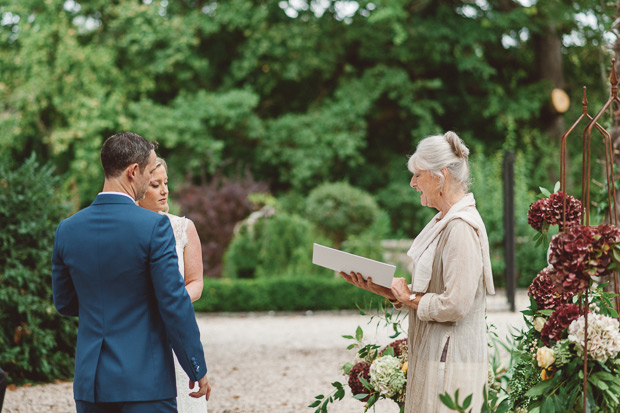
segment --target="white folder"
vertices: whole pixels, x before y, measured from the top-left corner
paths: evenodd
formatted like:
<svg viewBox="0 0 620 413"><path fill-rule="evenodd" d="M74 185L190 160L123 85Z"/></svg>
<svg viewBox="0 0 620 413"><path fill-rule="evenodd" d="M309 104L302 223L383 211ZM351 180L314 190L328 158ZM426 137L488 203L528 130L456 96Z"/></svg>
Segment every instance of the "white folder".
<svg viewBox="0 0 620 413"><path fill-rule="evenodd" d="M335 249L314 243L312 263L338 272L344 272L348 274L352 271L357 273L361 273L364 279L371 277L373 283L387 288L391 288L396 266Z"/></svg>

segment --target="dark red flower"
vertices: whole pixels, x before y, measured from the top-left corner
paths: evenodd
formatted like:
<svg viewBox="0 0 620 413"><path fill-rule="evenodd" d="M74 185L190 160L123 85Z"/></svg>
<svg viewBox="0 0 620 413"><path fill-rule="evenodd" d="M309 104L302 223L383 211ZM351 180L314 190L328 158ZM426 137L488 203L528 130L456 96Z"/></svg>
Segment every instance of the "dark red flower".
<svg viewBox="0 0 620 413"><path fill-rule="evenodd" d="M538 309L553 309L562 304L566 303L566 301L574 295L570 289L566 290L559 285L555 278L556 272L553 267L545 267L535 278L528 289L528 294L536 301Z"/></svg>
<svg viewBox="0 0 620 413"><path fill-rule="evenodd" d="M369 373L370 365L363 361L361 361L354 365L349 374L349 378L348 383L350 388L353 395L362 394L368 394L369 390L365 388L359 379L360 374L365 380L369 381L370 377ZM370 398L368 396L360 400L365 402Z"/></svg>
<svg viewBox="0 0 620 413"><path fill-rule="evenodd" d="M537 231L541 231L544 224L548 215L549 203L549 199L545 198L537 201L531 204L528 213L528 223L533 229Z"/></svg>
<svg viewBox="0 0 620 413"><path fill-rule="evenodd" d="M579 317L579 306L572 304L563 304L552 314L545 324L541 332L541 339L546 346L549 346L551 340L558 341L561 339L564 332L571 322Z"/></svg>
<svg viewBox="0 0 620 413"><path fill-rule="evenodd" d="M561 191L558 192L551 194L549 198L546 220L550 225L559 225L560 231L564 231L563 224L565 220L567 228L569 228L580 223L582 215L582 203L574 197ZM565 199L566 201L566 219L563 218L564 204Z"/></svg>
<svg viewBox="0 0 620 413"><path fill-rule="evenodd" d="M562 275L561 283L565 289L572 289L575 293L586 288L590 278L594 276L601 277L610 274L609 267L612 261L611 250L614 244L620 242L620 229L614 226L608 225L593 226L575 225L567 232L563 232L556 235L551 239L549 262L555 269L557 273L555 279Z"/></svg>
<svg viewBox="0 0 620 413"><path fill-rule="evenodd" d="M393 348L394 356L396 357L400 357L401 353L407 351L407 338L397 340L389 344L380 352L379 356L382 356L387 348L387 347L391 347Z"/></svg>

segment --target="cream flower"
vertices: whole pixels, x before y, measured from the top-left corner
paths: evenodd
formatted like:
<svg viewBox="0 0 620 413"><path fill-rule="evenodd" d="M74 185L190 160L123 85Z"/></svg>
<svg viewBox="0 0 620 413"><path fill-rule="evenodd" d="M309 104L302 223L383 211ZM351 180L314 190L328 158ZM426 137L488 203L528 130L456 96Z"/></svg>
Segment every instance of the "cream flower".
<svg viewBox="0 0 620 413"><path fill-rule="evenodd" d="M538 349L536 355L538 366L545 369L551 366L555 361L553 350L545 346Z"/></svg>
<svg viewBox="0 0 620 413"><path fill-rule="evenodd" d="M587 351L588 355L599 362L604 363L610 358L615 358L620 351L620 333L619 329L620 325L617 319L600 314L590 313L588 317L588 346ZM583 316L581 316L570 324L568 340L574 343L579 356L582 357L584 344L585 320Z"/></svg>
<svg viewBox="0 0 620 413"><path fill-rule="evenodd" d="M546 319L542 317L535 317L535 319L533 321L533 325L536 331L541 332L546 322Z"/></svg>

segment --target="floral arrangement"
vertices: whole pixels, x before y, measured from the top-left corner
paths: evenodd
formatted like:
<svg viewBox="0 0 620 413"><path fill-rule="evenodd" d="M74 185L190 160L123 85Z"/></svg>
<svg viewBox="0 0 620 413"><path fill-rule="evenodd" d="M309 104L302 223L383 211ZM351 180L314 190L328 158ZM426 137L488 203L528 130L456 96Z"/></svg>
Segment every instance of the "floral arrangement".
<svg viewBox="0 0 620 413"><path fill-rule="evenodd" d="M346 348L357 350L353 360L345 363L342 367L342 372L352 396L364 403L364 411L367 411L379 401L385 399L391 400L398 404L400 411L403 411L405 398L408 361L408 343L406 338L396 340L384 346L373 343L365 343L364 334L362 328L358 326L354 335L344 335L343 338L354 341ZM396 312L393 308L389 310L380 305L378 314L371 317L369 324L376 318L393 329L394 333L391 337L393 339L405 333L400 323L407 317L406 313ZM323 394L317 395L309 407L316 408L315 413L323 413L328 411L328 405L345 397L345 385L338 381L331 384L335 389L334 393L327 396Z"/></svg>
<svg viewBox="0 0 620 413"><path fill-rule="evenodd" d="M511 411L519 412L540 411L582 411L584 403L583 396L584 372L587 376L586 403L589 411L620 411L620 324L611 300L615 295L605 291L604 277L610 274L620 264L620 229L612 225L581 226L581 203L572 196L557 192L532 204L528 216L529 224L539 232L547 231L550 225L567 223L565 228L551 239L548 258L549 266L540 272L529 287L530 307L524 312L528 328L517 336L515 358L506 392L509 398ZM561 218L566 197L566 219ZM587 363L584 371L584 359L587 354Z"/></svg>

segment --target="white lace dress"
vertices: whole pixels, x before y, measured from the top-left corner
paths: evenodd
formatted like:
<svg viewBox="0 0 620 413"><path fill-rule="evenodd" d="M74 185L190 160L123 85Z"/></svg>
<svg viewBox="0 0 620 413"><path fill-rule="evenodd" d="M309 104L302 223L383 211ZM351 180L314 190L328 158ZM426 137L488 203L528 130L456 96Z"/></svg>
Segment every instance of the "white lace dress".
<svg viewBox="0 0 620 413"><path fill-rule="evenodd" d="M189 378L180 365L175 354L174 360L175 362L175 367L177 391L177 408L179 413L207 413L207 402L205 397L197 398L190 397ZM178 260L180 273L184 276L184 249L188 243L187 230L189 219L169 214L167 214L172 226L176 242L176 251L178 256ZM194 391L198 389L196 386Z"/></svg>

